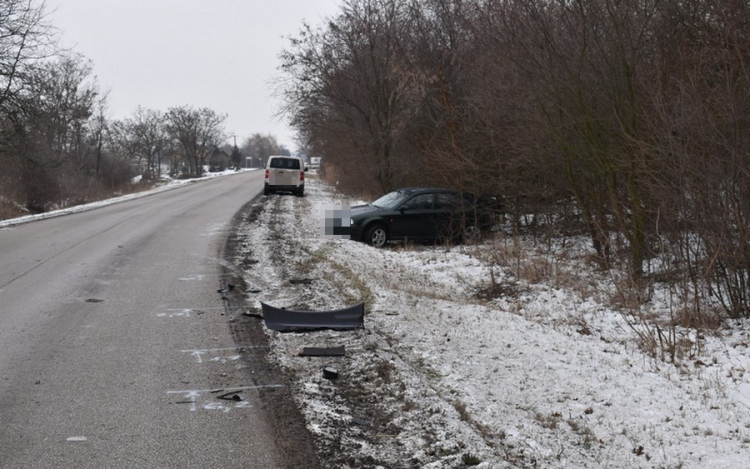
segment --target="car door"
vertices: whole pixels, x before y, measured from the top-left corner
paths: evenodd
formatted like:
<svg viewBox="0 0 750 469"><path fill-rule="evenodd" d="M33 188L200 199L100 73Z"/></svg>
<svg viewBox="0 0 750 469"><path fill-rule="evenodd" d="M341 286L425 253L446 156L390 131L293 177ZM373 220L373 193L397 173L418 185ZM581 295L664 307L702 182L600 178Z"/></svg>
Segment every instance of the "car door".
<svg viewBox="0 0 750 469"><path fill-rule="evenodd" d="M398 209L398 213L392 217L390 229L391 238L396 239L419 239L432 238L435 236L433 219L434 213L434 193L419 193L412 196L405 201Z"/></svg>

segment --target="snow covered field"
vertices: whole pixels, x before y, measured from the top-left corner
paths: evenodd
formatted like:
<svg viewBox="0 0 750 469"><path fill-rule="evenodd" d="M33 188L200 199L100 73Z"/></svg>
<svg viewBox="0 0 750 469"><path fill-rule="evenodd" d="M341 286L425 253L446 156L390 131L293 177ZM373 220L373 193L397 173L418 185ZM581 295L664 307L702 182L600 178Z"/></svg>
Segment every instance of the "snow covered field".
<svg viewBox="0 0 750 469"><path fill-rule="evenodd" d="M674 363L650 357L640 339L661 337L651 325L611 307L616 290L612 275L598 271L587 261L590 254L585 241L567 240L565 247L538 246L528 239L505 239L500 234L478 246L394 246L378 250L358 242L323 238L322 209L352 202L310 177L305 198L282 195L264 197L245 220L240 233L246 252L236 260L248 284L249 313L259 312L259 300L276 306L307 310L326 310L366 301L365 330L343 332L269 333L273 358L294 375L294 393L318 442L321 458L330 468L452 468L456 467L633 468L743 468L750 467L750 356L750 328L740 322L714 331L676 331ZM299 357L301 348L340 346L346 346L346 357ZM669 309L668 298L656 288L652 303L641 307L642 317L656 316ZM335 380L323 379L321 368L335 365L341 376Z"/></svg>

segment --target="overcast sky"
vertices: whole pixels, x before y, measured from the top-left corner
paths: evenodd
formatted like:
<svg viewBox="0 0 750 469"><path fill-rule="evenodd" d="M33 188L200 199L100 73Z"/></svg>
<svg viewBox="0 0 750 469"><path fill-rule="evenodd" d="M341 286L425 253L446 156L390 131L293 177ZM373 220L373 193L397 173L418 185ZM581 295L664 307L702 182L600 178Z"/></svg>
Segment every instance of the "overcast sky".
<svg viewBox="0 0 750 469"><path fill-rule="evenodd" d="M226 129L230 135L235 134L238 146L253 133L271 134L294 152L293 133L285 121L275 117L281 102L272 96L274 85L280 75L278 54L288 44L287 37L297 34L304 21L317 26L339 11L339 0L49 0L50 22L60 30L62 43L92 60L100 88L109 91L110 117L118 119L130 116L138 106L164 111L173 106L207 107L227 116Z"/></svg>

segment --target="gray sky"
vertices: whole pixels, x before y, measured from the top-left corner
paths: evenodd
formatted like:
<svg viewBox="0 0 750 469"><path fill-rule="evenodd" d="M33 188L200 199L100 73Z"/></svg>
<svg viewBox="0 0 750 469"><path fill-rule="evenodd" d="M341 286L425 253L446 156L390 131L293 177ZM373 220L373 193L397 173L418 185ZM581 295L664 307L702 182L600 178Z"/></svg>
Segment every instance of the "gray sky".
<svg viewBox="0 0 750 469"><path fill-rule="evenodd" d="M274 85L280 75L278 53L288 45L287 37L298 33L304 21L316 26L339 11L340 0L48 0L51 23L60 30L62 43L90 59L102 90L109 90L110 117L119 119L130 116L138 106L164 111L173 106L207 107L226 115L227 133L236 135L238 146L253 133L273 134L283 145L294 151L293 133L284 120L275 117L281 102L272 96Z"/></svg>

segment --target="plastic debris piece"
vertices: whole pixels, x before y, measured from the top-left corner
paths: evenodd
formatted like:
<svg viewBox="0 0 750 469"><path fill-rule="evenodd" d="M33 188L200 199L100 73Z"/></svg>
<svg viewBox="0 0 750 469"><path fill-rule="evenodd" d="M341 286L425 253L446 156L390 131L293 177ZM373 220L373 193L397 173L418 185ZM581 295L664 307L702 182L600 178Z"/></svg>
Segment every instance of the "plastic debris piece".
<svg viewBox="0 0 750 469"><path fill-rule="evenodd" d="M336 379L340 376L337 368L331 366L327 366L323 368L323 378L331 380Z"/></svg>
<svg viewBox="0 0 750 469"><path fill-rule="evenodd" d="M217 290L218 293L227 293L233 290L234 290L235 286L231 284L227 284L221 289Z"/></svg>
<svg viewBox="0 0 750 469"><path fill-rule="evenodd" d="M304 347L302 351L299 354L299 356L313 356L322 357L341 356L345 356L345 345L335 347L324 347L320 348L316 347Z"/></svg>
<svg viewBox="0 0 750 469"><path fill-rule="evenodd" d="M307 278L302 278L300 279L291 279L290 278L289 283L293 285L309 285L313 283L313 279Z"/></svg>
<svg viewBox="0 0 750 469"><path fill-rule="evenodd" d="M236 391L232 391L234 392L230 392L222 394L216 397L219 399L237 401L244 401L245 399L244 395Z"/></svg>

